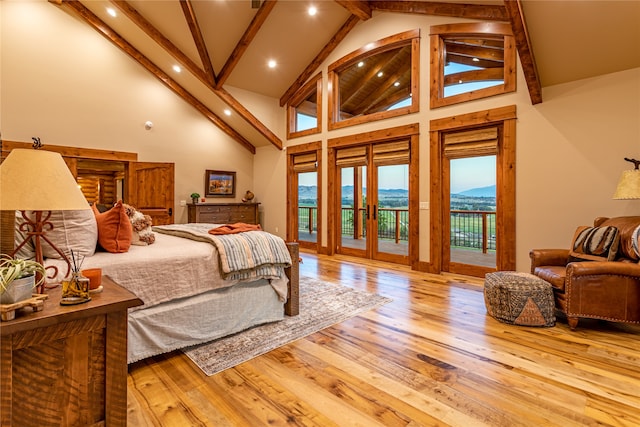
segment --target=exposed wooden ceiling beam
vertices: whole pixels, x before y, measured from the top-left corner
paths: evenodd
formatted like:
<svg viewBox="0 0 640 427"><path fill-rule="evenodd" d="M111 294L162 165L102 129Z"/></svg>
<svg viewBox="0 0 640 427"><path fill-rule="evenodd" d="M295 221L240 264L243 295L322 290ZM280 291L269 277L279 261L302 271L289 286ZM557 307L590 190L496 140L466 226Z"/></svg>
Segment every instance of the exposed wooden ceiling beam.
<svg viewBox="0 0 640 427"><path fill-rule="evenodd" d="M78 1L62 0L64 1L54 1L53 3L70 10L92 27L149 71L160 80L163 84L199 111L213 123L233 139L253 154L256 152L255 146L238 133L218 116L175 81L167 74L140 52L136 49L88 9Z"/></svg>
<svg viewBox="0 0 640 427"><path fill-rule="evenodd" d="M215 72L205 43L190 0L180 0L180 4L182 9L193 39L196 46L210 84L215 85L216 81Z"/></svg>
<svg viewBox="0 0 640 427"><path fill-rule="evenodd" d="M489 5L469 4L421 1L399 1L377 0L369 3L373 10L377 10L391 12L421 14L437 16L444 16L461 18L485 20L508 21L509 19L504 7L499 5Z"/></svg>
<svg viewBox="0 0 640 427"><path fill-rule="evenodd" d="M250 24L227 60L219 74L216 89L220 89L225 82L256 35L266 20L275 5L277 0L265 0L260 7Z"/></svg>
<svg viewBox="0 0 640 427"><path fill-rule="evenodd" d="M529 91L532 104L537 104L542 102L542 98L541 85L529 36L524 17L520 0L505 0L505 6L511 25L525 78Z"/></svg>
<svg viewBox="0 0 640 427"><path fill-rule="evenodd" d="M280 106L284 106L305 83L331 53L347 35L359 21L358 17L352 14L342 26L299 76L293 84L287 90L280 99Z"/></svg>
<svg viewBox="0 0 640 427"><path fill-rule="evenodd" d="M125 0L112 0L118 7L121 4L128 9L132 9L136 12L127 16L147 34L169 53L177 59L191 71L193 75L199 79L202 83L216 95L225 102L238 114L261 134L275 147L282 150L283 144L282 140L269 129L227 92L216 89L205 72L194 64L195 70L187 66L188 62L183 62L182 58L193 63L185 54L170 41L156 28L136 11ZM50 2L58 5L69 2L71 0L49 0ZM107 27L112 33L118 34L107 25L103 21L103 25ZM158 33L158 37L154 36ZM160 76L155 76L162 79Z"/></svg>
<svg viewBox="0 0 640 427"><path fill-rule="evenodd" d="M361 20L366 21L372 17L372 10L370 5L368 1L362 0L334 0L352 14L356 16Z"/></svg>

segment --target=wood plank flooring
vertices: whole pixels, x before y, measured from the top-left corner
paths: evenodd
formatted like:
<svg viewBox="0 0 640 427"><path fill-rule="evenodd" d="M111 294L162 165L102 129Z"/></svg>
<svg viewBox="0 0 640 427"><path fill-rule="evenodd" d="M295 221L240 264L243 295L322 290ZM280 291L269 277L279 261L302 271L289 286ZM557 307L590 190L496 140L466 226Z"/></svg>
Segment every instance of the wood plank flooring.
<svg viewBox="0 0 640 427"><path fill-rule="evenodd" d="M393 298L393 302L208 378L179 351L152 358L128 366L128 421L130 426L519 426L640 426L640 326L581 320L574 333L561 318L553 328L529 328L501 324L486 314L481 279L450 275L430 275L411 271L406 267L345 257L329 257L304 252L299 274L340 283Z"/></svg>

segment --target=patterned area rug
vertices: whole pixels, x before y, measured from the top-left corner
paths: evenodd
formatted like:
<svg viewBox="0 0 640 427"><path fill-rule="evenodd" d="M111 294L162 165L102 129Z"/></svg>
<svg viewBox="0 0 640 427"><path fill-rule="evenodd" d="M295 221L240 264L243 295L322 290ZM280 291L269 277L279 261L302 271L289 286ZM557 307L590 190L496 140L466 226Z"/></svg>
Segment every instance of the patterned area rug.
<svg viewBox="0 0 640 427"><path fill-rule="evenodd" d="M204 344L184 349L183 352L208 376L212 375L263 354L364 312L381 306L393 300L379 295L357 290L337 284L300 277L300 315L293 317L285 316L284 320L254 327L245 331Z"/></svg>

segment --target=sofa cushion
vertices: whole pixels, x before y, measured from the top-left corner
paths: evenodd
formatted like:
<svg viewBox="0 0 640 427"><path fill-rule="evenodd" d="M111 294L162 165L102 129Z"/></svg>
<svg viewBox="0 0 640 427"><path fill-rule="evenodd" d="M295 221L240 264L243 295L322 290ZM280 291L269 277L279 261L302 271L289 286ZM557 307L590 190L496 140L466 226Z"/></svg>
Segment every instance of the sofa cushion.
<svg viewBox="0 0 640 427"><path fill-rule="evenodd" d="M566 266L542 266L534 268L534 274L540 278L551 284L554 289L564 294L565 290Z"/></svg>
<svg viewBox="0 0 640 427"><path fill-rule="evenodd" d="M613 226L590 227L586 226L579 226L575 232L571 246L569 257L569 262L582 261L611 261L615 259L618 249L620 239L618 229Z"/></svg>
<svg viewBox="0 0 640 427"><path fill-rule="evenodd" d="M640 255L636 253L633 247L633 232L640 224L640 216L626 216L624 217L618 217L610 218L601 223L600 226L612 226L618 229L620 236L620 240L618 257L627 258L636 261L640 260Z"/></svg>

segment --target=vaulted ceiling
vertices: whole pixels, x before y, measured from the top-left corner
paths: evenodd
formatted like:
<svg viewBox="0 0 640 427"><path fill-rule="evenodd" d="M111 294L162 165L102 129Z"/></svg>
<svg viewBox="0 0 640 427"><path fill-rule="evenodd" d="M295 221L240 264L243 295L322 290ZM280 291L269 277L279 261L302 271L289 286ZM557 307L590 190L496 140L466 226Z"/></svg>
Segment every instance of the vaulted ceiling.
<svg viewBox="0 0 640 427"><path fill-rule="evenodd" d="M542 102L542 87L640 67L640 1L590 0L467 0L463 3L452 0L437 2L426 1L266 0L80 0L49 0L94 28L125 52L239 143L253 153L256 147L270 145L282 149L283 141L240 102L245 91L276 99L282 106L306 80L317 72L317 68L340 42L359 22L367 20L378 13L398 12L508 22L512 25L532 104ZM314 16L308 15L307 10L312 3L318 10ZM277 62L275 69L266 66L270 58ZM109 7L117 13L115 17L108 14ZM173 70L179 64L181 72Z"/></svg>

